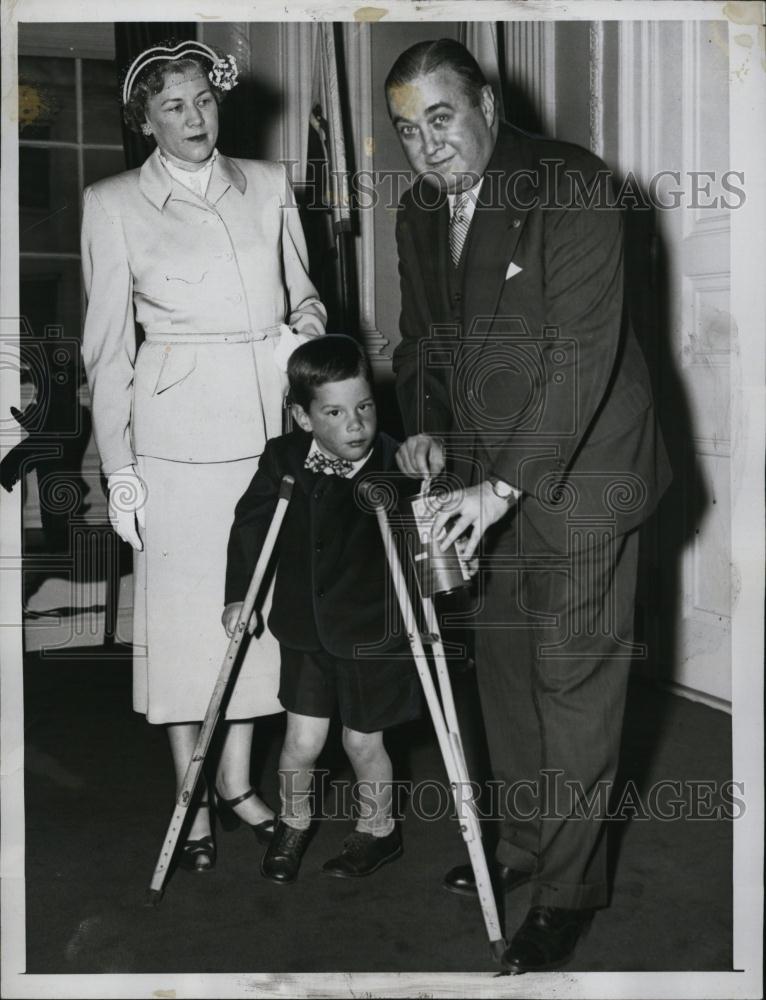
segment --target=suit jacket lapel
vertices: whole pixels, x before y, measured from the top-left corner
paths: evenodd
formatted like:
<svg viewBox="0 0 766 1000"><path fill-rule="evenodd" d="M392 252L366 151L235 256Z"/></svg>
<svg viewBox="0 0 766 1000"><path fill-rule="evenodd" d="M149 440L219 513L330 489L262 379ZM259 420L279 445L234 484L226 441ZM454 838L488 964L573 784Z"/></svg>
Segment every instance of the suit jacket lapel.
<svg viewBox="0 0 766 1000"><path fill-rule="evenodd" d="M216 204L230 188L234 188L240 195L244 194L247 184L246 177L233 160L219 153L214 163L205 199L201 198L172 177L162 164L158 146L140 168L139 185L141 190L157 208L162 209L169 198L176 200L186 201L199 207L205 207L206 203Z"/></svg>
<svg viewBox="0 0 766 1000"><path fill-rule="evenodd" d="M382 471L383 465L383 444L381 434L377 433L372 452L367 462L350 478L350 482L355 482L360 479L367 473L378 473Z"/></svg>
<svg viewBox="0 0 766 1000"><path fill-rule="evenodd" d="M140 168L139 181L139 188L159 210L163 210L168 200L184 201L199 207L205 207L205 201L174 178L164 166L160 157L160 150L157 146Z"/></svg>
<svg viewBox="0 0 766 1000"><path fill-rule="evenodd" d="M139 173L139 189L158 209L162 210L173 189L173 182L171 176L161 163L159 147L156 147L141 167Z"/></svg>
<svg viewBox="0 0 766 1000"><path fill-rule="evenodd" d="M241 195L244 194L247 184L246 177L234 161L219 153L213 165L211 175L206 194L206 200L214 205L232 187Z"/></svg>
<svg viewBox="0 0 766 1000"><path fill-rule="evenodd" d="M448 317L449 290L448 285L448 269L450 265L448 250L449 209L446 195L439 193L434 186L420 180L416 184L413 194L414 199L420 208L417 214L418 223L413 232L423 279L425 293L429 300L431 315L437 317Z"/></svg>
<svg viewBox="0 0 766 1000"><path fill-rule="evenodd" d="M309 497L312 493L315 483L317 474L311 470L306 468L304 464L311 445L312 437L307 431L295 435L295 444L291 448L294 459L294 468L296 481Z"/></svg>
<svg viewBox="0 0 766 1000"><path fill-rule="evenodd" d="M464 314L466 325L464 336L483 338L490 332L494 315L506 278L506 272L518 245L533 197L534 186L529 176L520 173L526 166L520 145L510 129L501 128L496 146L485 173L472 223L466 250L463 291ZM487 317L484 321L474 324L474 317Z"/></svg>

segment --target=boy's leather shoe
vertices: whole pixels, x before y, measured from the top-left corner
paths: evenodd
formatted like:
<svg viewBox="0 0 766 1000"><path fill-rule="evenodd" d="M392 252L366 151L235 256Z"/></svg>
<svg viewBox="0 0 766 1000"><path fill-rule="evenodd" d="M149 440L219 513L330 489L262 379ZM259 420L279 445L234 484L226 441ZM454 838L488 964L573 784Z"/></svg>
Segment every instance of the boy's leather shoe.
<svg viewBox="0 0 766 1000"><path fill-rule="evenodd" d="M265 853L260 866L261 873L265 878L278 883L285 883L293 881L297 875L302 858L311 836L310 828L303 830L292 828L280 820L276 824L273 837Z"/></svg>
<svg viewBox="0 0 766 1000"><path fill-rule="evenodd" d="M570 909L548 906L535 906L530 909L523 923L513 938L502 959L503 965L512 975L560 968L572 957L579 939L588 926L593 915L593 909Z"/></svg>
<svg viewBox="0 0 766 1000"><path fill-rule="evenodd" d="M444 878L442 885L448 891L462 895L473 896L477 894L475 878L472 866L468 864L454 867L448 871ZM494 884L505 892L509 891L530 881L533 873L518 870L502 865L490 862L489 871Z"/></svg>
<svg viewBox="0 0 766 1000"><path fill-rule="evenodd" d="M371 874L384 864L398 858L403 852L399 831L396 827L390 834L384 837L376 837L371 834L355 831L345 840L341 853L336 857L329 860L322 867L322 872L337 877L346 878L361 877Z"/></svg>

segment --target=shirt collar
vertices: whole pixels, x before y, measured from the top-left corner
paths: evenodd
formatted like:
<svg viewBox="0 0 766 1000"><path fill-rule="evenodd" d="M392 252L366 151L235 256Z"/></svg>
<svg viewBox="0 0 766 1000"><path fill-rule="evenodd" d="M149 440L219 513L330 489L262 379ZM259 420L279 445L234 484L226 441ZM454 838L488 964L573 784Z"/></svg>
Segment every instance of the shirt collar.
<svg viewBox="0 0 766 1000"><path fill-rule="evenodd" d="M352 479L360 469L365 465L372 455L373 449L371 446L370 451L362 458L351 463L352 467L350 471L342 478ZM330 455L321 449L313 437L307 456L307 459L315 454L321 454L328 458L337 458L337 456Z"/></svg>
<svg viewBox="0 0 766 1000"><path fill-rule="evenodd" d="M188 171L174 164L165 157L160 150L159 156L163 165L173 178L201 197L205 196L212 172L213 166L219 154L216 147L204 166L195 171Z"/></svg>

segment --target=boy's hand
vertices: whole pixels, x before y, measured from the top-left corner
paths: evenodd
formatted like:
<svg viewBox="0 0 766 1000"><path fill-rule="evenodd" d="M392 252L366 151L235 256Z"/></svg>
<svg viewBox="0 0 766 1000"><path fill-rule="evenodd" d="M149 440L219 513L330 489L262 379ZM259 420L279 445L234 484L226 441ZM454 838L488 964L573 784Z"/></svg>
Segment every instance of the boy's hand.
<svg viewBox="0 0 766 1000"><path fill-rule="evenodd" d="M233 637L238 619L244 602L234 602L227 605L224 609L221 620L226 633L229 638ZM255 617L251 615L251 619L248 625L248 631L252 636L255 626Z"/></svg>
<svg viewBox="0 0 766 1000"><path fill-rule="evenodd" d="M419 478L438 475L445 469L445 458L443 442L439 439L426 434L419 434L410 437L401 445L396 455L396 462L401 472L410 477Z"/></svg>

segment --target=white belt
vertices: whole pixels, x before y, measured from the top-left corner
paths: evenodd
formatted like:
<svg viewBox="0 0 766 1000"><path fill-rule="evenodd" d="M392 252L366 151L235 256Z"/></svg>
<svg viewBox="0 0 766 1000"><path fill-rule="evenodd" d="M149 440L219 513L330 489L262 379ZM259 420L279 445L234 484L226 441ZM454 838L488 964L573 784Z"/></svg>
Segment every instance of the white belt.
<svg viewBox="0 0 766 1000"><path fill-rule="evenodd" d="M282 329L282 324L276 324L257 331L242 331L226 333L205 333L183 332L176 333L156 332L147 332L145 337L146 343L156 343L173 344L177 343L196 344L204 343L209 344L220 344L245 343L264 340L270 338L279 337Z"/></svg>

